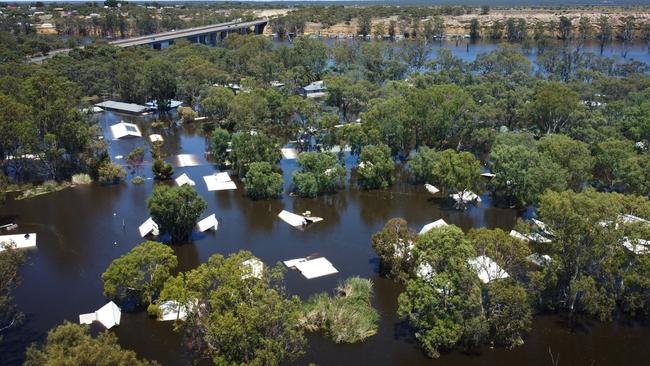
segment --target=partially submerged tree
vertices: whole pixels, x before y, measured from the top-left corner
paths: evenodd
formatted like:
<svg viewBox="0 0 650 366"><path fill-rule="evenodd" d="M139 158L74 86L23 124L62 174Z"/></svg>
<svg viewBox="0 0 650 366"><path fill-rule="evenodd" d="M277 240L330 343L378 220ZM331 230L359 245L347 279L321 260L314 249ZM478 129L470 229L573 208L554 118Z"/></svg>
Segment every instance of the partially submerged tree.
<svg viewBox="0 0 650 366"><path fill-rule="evenodd" d="M391 156L389 146L383 145L370 145L363 148L359 156L359 166L358 170L361 180L361 186L365 189L385 189L392 185L393 179L393 173L395 169L395 164Z"/></svg>
<svg viewBox="0 0 650 366"><path fill-rule="evenodd" d="M249 168L250 164L256 162L266 162L274 166L278 163L281 157L280 148L276 141L272 138L261 132L250 131L252 132L238 132L232 136L232 148L231 157L234 174L240 177L244 177Z"/></svg>
<svg viewBox="0 0 650 366"><path fill-rule="evenodd" d="M172 165L160 158L157 158L152 165L152 171L156 179L161 180L166 180L171 179L174 173L174 169L173 169Z"/></svg>
<svg viewBox="0 0 650 366"><path fill-rule="evenodd" d="M170 234L172 243L177 243L187 241L202 212L206 209L207 205L204 199L189 185L184 185L180 187L171 187L163 185L154 186L153 192L147 201L147 206L153 219L158 225L161 234Z"/></svg>
<svg viewBox="0 0 650 366"><path fill-rule="evenodd" d="M385 275L398 281L406 281L410 274L414 263L414 257L412 251L414 247L417 236L415 232L408 226L406 220L399 218L393 218L387 222L382 230L374 234L371 240L373 248L380 260L380 272Z"/></svg>
<svg viewBox="0 0 650 366"><path fill-rule="evenodd" d="M250 164L244 179L245 191L248 196L254 199L263 199L276 198L282 196L283 184L283 180L282 175L274 170L272 165L267 162L256 162Z"/></svg>
<svg viewBox="0 0 650 366"><path fill-rule="evenodd" d="M311 152L300 153L297 160L300 170L293 173L293 181L301 197L314 197L321 194L334 192L344 184L345 174L345 168L339 164L337 157L333 154L329 153Z"/></svg>
<svg viewBox="0 0 650 366"><path fill-rule="evenodd" d="M177 301L188 309L187 319L179 326L185 333L193 347L204 357L208 358L216 364L259 364L276 365L282 362L292 362L304 352L305 340L302 329L299 325L301 302L296 296L288 297L282 283L284 269L280 266L273 269L264 268L257 277L245 263L254 257L248 252L242 251L225 258L218 254L211 256L207 262L194 269L167 280L160 299Z"/></svg>
<svg viewBox="0 0 650 366"><path fill-rule="evenodd" d="M98 179L100 183L105 185L116 184L124 180L126 173L125 169L121 166L107 161L100 166L98 172L99 177Z"/></svg>
<svg viewBox="0 0 650 366"><path fill-rule="evenodd" d="M213 157L216 161L218 166L224 166L228 158L228 152L229 144L231 140L231 135L226 129L217 128L212 131L210 149Z"/></svg>
<svg viewBox="0 0 650 366"><path fill-rule="evenodd" d="M24 366L86 365L105 366L124 365L141 366L158 365L151 361L138 359L135 352L121 348L115 335L105 330L94 338L90 335L88 326L66 322L48 332L46 343L40 347L34 344L27 349Z"/></svg>
<svg viewBox="0 0 650 366"><path fill-rule="evenodd" d="M104 287L104 295L112 300L134 307L140 307L150 305L157 298L166 280L170 277L178 262L171 247L158 242L146 241L135 247L125 255L113 260L102 276Z"/></svg>

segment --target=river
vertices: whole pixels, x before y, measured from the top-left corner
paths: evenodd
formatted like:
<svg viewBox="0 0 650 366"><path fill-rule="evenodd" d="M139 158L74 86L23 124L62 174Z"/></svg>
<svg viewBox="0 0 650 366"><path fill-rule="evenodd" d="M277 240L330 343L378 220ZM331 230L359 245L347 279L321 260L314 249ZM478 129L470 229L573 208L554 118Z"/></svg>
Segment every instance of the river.
<svg viewBox="0 0 650 366"><path fill-rule="evenodd" d="M525 337L525 346L512 350L486 348L473 356L454 351L433 362L422 354L406 326L396 318L397 297L401 289L397 284L378 276L378 261L370 245L370 237L392 217L404 217L416 231L423 225L440 218L465 230L475 227L498 227L508 230L513 226L518 213L513 210L493 207L488 196L484 194L482 203L465 211L456 211L448 201L432 199L422 186L408 184L400 172L396 184L389 190L365 192L350 184L338 194L311 199L303 199L285 194L281 200L253 201L244 196L241 181L236 191L208 192L201 176L213 174L215 168L202 157L206 147L199 125L190 125L163 130L150 128L153 117L132 117L106 112L97 116L104 129L122 119L138 124L143 133L143 139L109 141L110 156L125 155L138 145L147 149L146 157L150 164L147 140L148 133L161 133L165 139L164 151L171 163L179 153L197 154L201 165L176 169L176 176L186 172L197 184L195 188L209 203L205 215L214 212L220 221L219 231L194 235L192 242L172 247L179 259L179 270L188 270L204 262L214 253L228 254L243 249L251 251L269 266L283 260L319 253L328 258L340 272L336 275L307 280L293 270L286 273L286 284L289 291L305 299L312 294L333 289L340 280L355 275L370 278L375 282L374 304L381 314L380 332L365 343L353 345L337 345L318 334L309 335L309 349L299 363L392 365L397 364L481 365L488 364L513 365L550 365L549 348L560 355L560 365L602 365L645 364L650 357L650 328L625 325L593 323L577 328L567 326L558 315L536 317L532 332ZM113 259L127 252L141 241L137 228L148 216L145 201L155 183L148 178L143 185L123 184L112 186L80 186L22 201L9 200L0 209L0 223L14 222L19 225L18 232L37 232L39 249L28 252L28 260L21 272L24 280L15 293L18 306L27 315L23 326L6 333L0 346L1 364L16 365L23 359L25 349L30 343L43 340L48 330L66 320L77 322L79 314L93 311L107 302L102 293L101 274ZM183 348L181 336L172 330L172 324L150 320L144 311L136 314L123 313L120 325L112 329L123 346L165 365L182 365L190 362L191 354ZM294 229L275 217L283 208L297 213L307 210L326 219L303 231ZM281 160L286 190L290 188L291 172L296 169L295 160ZM145 165L138 174L151 179L150 165ZM348 172L356 162L347 157ZM105 139L111 139L110 132L105 132Z"/></svg>

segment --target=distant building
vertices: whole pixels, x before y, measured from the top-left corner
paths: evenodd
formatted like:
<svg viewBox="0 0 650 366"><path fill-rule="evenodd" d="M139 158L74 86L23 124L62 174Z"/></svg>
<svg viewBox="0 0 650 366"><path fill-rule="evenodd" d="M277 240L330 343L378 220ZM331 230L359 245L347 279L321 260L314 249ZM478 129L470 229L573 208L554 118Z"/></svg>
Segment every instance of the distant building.
<svg viewBox="0 0 650 366"><path fill-rule="evenodd" d="M58 34L57 30L55 25L51 23L41 23L43 24L39 24L35 25L36 32L39 34L48 35L54 35Z"/></svg>
<svg viewBox="0 0 650 366"><path fill-rule="evenodd" d="M300 88L299 93L301 95L308 98L321 98L325 96L327 90L324 83L321 79L320 81L316 81L304 87Z"/></svg>

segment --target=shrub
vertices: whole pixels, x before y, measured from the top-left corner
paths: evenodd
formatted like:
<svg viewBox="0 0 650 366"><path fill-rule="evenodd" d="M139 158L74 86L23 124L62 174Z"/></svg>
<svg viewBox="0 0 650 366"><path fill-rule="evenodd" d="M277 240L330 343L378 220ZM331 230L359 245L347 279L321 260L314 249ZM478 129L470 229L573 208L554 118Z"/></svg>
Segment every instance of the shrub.
<svg viewBox="0 0 650 366"><path fill-rule="evenodd" d="M126 172L124 168L120 165L108 162L105 162L100 166L98 171L99 177L99 182L106 185L109 184L116 184L123 180L126 176Z"/></svg>
<svg viewBox="0 0 650 366"><path fill-rule="evenodd" d="M371 280L358 277L352 277L339 284L336 289L336 294L332 299L325 293L315 294L304 305L301 321L302 326L307 330L312 331L323 330L335 343L355 343L364 340L377 333L379 316L376 310L371 306L372 290L373 285Z"/></svg>
<svg viewBox="0 0 650 366"><path fill-rule="evenodd" d="M171 178L174 174L174 170L172 166L168 163L161 159L156 159L152 166L152 171L156 179L163 180L167 180Z"/></svg>
<svg viewBox="0 0 650 366"><path fill-rule="evenodd" d="M79 174L72 175L71 182L76 185L90 184L92 181L90 175L81 173Z"/></svg>
<svg viewBox="0 0 650 366"><path fill-rule="evenodd" d="M140 176L136 176L132 178L131 183L137 185L143 184L144 182L144 178Z"/></svg>

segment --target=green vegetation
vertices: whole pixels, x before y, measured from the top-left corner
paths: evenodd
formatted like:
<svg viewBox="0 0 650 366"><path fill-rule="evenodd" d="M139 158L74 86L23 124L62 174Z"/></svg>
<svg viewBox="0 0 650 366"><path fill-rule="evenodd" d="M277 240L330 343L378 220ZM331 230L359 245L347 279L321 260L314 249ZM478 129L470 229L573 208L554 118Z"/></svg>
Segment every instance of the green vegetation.
<svg viewBox="0 0 650 366"><path fill-rule="evenodd" d="M401 282L405 282L414 264L414 258L411 252L417 237L415 232L407 226L406 220L399 218L393 218L387 222L382 230L372 236L372 246L380 261L381 274Z"/></svg>
<svg viewBox="0 0 650 366"><path fill-rule="evenodd" d="M25 262L25 258L23 253L15 249L13 245L0 244L4 246L4 250L0 252L0 344L2 341L2 333L9 330L14 327L20 325L24 318L24 314L20 312L14 303L12 293L22 280L19 272L20 268Z"/></svg>
<svg viewBox="0 0 650 366"><path fill-rule="evenodd" d="M344 184L345 174L345 168L339 164L337 157L333 154L328 153L306 152L299 155L297 160L300 170L293 172L293 182L300 196L305 197L315 197L321 194L334 192Z"/></svg>
<svg viewBox="0 0 650 366"><path fill-rule="evenodd" d="M144 178L140 176L134 176L131 181L131 183L135 185L139 185L144 184Z"/></svg>
<svg viewBox="0 0 650 366"><path fill-rule="evenodd" d="M157 157L152 165L152 171L156 179L161 180L169 180L173 176L174 172L172 165Z"/></svg>
<svg viewBox="0 0 650 366"><path fill-rule="evenodd" d="M49 331L45 344L40 347L33 345L27 349L26 359L23 365L30 366L80 365L94 365L99 366L122 365L145 366L158 364L147 360L138 359L133 351L122 349L118 343L117 337L112 333L105 331L94 338L90 335L88 326L66 322Z"/></svg>
<svg viewBox="0 0 650 366"><path fill-rule="evenodd" d="M162 288L165 281L170 277L178 262L173 250L165 244L149 241L137 245L128 253L112 261L110 265L102 275L105 296L119 303L126 304L132 308L137 308L150 305L156 299Z"/></svg>
<svg viewBox="0 0 650 366"><path fill-rule="evenodd" d="M399 297L399 314L416 329L416 337L428 356L436 358L443 352L460 346L466 349L474 349L483 344L491 342L509 347L523 344L522 335L531 328L532 312L526 291L522 285L510 278L493 279L487 283L480 282L475 269L467 263L478 255L488 255L507 271L522 265L516 251L518 244L515 239L499 241L508 235L501 231L492 232L484 229L467 237L460 229L453 225L434 229L418 237L413 253L415 263L412 274L406 282L406 289Z"/></svg>
<svg viewBox="0 0 650 366"><path fill-rule="evenodd" d="M92 182L92 178L87 174L79 173L81 174L76 174L71 177L71 183L77 185L86 185L91 183Z"/></svg>
<svg viewBox="0 0 650 366"><path fill-rule="evenodd" d="M124 180L126 176L126 172L124 168L120 165L108 162L106 162L99 166L98 174L99 176L98 181L102 184L106 185L119 183Z"/></svg>
<svg viewBox="0 0 650 366"><path fill-rule="evenodd" d="M305 329L312 332L321 330L336 343L354 343L363 341L378 332L379 313L370 305L373 293L371 280L357 277L351 277L337 285L335 297L331 298L324 292L313 296L304 304L303 314L301 318L301 323Z"/></svg>
<svg viewBox="0 0 650 366"><path fill-rule="evenodd" d="M220 166L224 166L228 158L228 154L227 150L229 146L231 139L230 133L226 130L219 128L212 131L211 138L211 146L210 146L213 159L215 159L216 163Z"/></svg>
<svg viewBox="0 0 650 366"><path fill-rule="evenodd" d="M233 171L237 176L241 177L245 176L252 163L259 162L265 162L273 166L277 164L281 156L280 150L278 144L270 137L263 133L252 133L240 132L233 135L232 140L232 147L231 158L233 167Z"/></svg>
<svg viewBox="0 0 650 366"><path fill-rule="evenodd" d="M192 187L185 185L178 187L171 187L163 185L159 185L154 187L152 194L147 200L147 206L154 222L158 223L160 234L170 234L172 243L181 243L187 241L202 212L207 208L207 203Z"/></svg>
<svg viewBox="0 0 650 366"><path fill-rule="evenodd" d="M390 150L388 146L384 145L374 146L370 145L363 148L359 156L359 166L358 170L361 180L361 186L365 189L384 189L392 185L393 179L393 173L395 169L395 164L390 155Z"/></svg>
<svg viewBox="0 0 650 366"><path fill-rule="evenodd" d="M276 198L282 195L283 188L283 179L281 174L276 172L271 164L267 162L255 162L250 164L244 179L246 194L253 199L263 199Z"/></svg>
<svg viewBox="0 0 650 366"><path fill-rule="evenodd" d="M532 24L524 19L487 20L490 7L304 6L271 21L271 29L281 37L294 33L293 45L277 44L262 36L230 35L215 48L179 41L167 49L121 48L98 42L36 64L25 63L25 56L65 46L59 37L34 34L26 5L3 9L0 37L0 193L23 186L23 198L53 191L75 182L119 183L127 174L121 166L111 163L95 119L79 110L104 97L138 104L155 100L163 113L173 98L188 104L176 112L184 123L195 119L197 110L207 117L202 128L215 162L244 180L246 192L253 200L276 197L282 194L283 178L279 172L280 146L290 141L306 152L299 156L292 182L299 196L312 197L337 191L346 184L345 156L319 151L345 151L348 146L360 164L354 173L363 189L388 189L404 162L412 182L435 184L446 194L489 189L495 205L531 209L548 225L549 242L521 241L498 229L462 231L451 225L417 236L404 219L392 219L371 239L383 274L406 286L399 298L399 315L409 323L425 353L433 358L456 347L471 350L486 344L520 346L536 312L559 312L602 319L647 320L650 309L649 263L643 244L650 234L648 225L624 215L650 219L650 85L649 66L636 60L603 57L583 51L584 42L596 38L602 51L610 42L621 42L626 49L634 39L650 40L649 28L638 19L573 19L565 15ZM220 364L289 364L304 352L304 329L321 330L336 342L358 342L377 332L377 315L371 306L372 284L356 277L341 284L333 297L320 293L305 304L286 294L280 269L265 269L259 280L241 268L252 255L243 251L226 259L217 254L196 269L168 278L176 265L171 249L160 244L146 243L114 261L105 274L105 295L143 307L157 298L178 301L189 309L187 322L177 324L201 356ZM109 1L107 10L92 4L77 4L78 15L51 18L72 48L88 36L117 38L253 16L239 4L213 4L204 9L236 8L232 12L200 11L190 3L177 9L154 9ZM111 336L89 337L84 328L68 325L54 330L46 348L29 350L28 364L138 364L132 353L120 350ZM207 203L190 187L173 188L156 185L147 205L162 234L175 243L186 242ZM449 32L444 15L477 14L468 24L470 38L506 39L495 49L467 63L442 46L430 61L431 42ZM0 329L18 324L22 316L12 304L11 293L18 283L16 251L0 253L2 268ZM333 43L299 36L312 21L330 27L341 22L355 26L357 34L410 39L400 42L355 40ZM484 283L468 261L486 255L510 275ZM150 144L155 179L170 180L175 169L163 160L160 143ZM302 86L323 79L328 92L319 102L297 95ZM125 160L134 171L141 168L145 152L138 147ZM496 177L481 182L479 161L483 161ZM533 224L519 222L516 229L526 234L541 233ZM528 263L532 252L552 258L541 265ZM154 129L173 127L154 121ZM526 53L536 52L532 62Z"/></svg>
<svg viewBox="0 0 650 366"><path fill-rule="evenodd" d="M242 251L225 258L218 254L211 256L207 262L194 269L171 278L166 282L160 297L161 300L174 300L189 309L187 319L178 326L184 333L196 351L216 364L266 364L275 365L281 362L291 362L304 352L305 340L302 329L298 325L301 307L301 301L296 297L288 297L282 284L283 276L283 267L265 268L259 278L252 275L244 262L254 257L248 252Z"/></svg>

